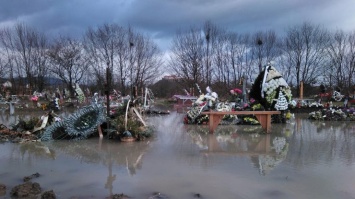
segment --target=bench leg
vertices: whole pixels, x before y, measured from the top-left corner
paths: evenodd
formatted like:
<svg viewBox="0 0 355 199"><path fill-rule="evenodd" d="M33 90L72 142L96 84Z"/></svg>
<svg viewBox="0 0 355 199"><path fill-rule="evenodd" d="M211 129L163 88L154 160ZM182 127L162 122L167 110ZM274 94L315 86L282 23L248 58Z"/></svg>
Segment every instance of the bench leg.
<svg viewBox="0 0 355 199"><path fill-rule="evenodd" d="M255 115L262 127L266 132L266 133L270 133L271 127L271 115L267 114L263 114L261 115Z"/></svg>
<svg viewBox="0 0 355 199"><path fill-rule="evenodd" d="M225 115L218 115L210 114L209 117L209 133L212 134L213 134L215 130L224 116Z"/></svg>
<svg viewBox="0 0 355 199"><path fill-rule="evenodd" d="M100 125L98 125L97 129L98 127L98 130L100 139L103 138L103 134L102 129Z"/></svg>

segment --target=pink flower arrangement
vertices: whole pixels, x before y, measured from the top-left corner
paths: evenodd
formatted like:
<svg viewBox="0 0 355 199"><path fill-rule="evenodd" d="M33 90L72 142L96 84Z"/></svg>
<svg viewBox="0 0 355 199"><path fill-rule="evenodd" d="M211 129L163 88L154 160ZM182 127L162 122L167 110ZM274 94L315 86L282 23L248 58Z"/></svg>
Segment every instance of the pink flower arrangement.
<svg viewBox="0 0 355 199"><path fill-rule="evenodd" d="M234 93L238 94L241 94L242 92L243 91L237 88L235 88L231 90L230 91L231 94L236 94Z"/></svg>
<svg viewBox="0 0 355 199"><path fill-rule="evenodd" d="M36 96L32 96L31 100L35 102L39 101L38 100L38 96L34 95Z"/></svg>

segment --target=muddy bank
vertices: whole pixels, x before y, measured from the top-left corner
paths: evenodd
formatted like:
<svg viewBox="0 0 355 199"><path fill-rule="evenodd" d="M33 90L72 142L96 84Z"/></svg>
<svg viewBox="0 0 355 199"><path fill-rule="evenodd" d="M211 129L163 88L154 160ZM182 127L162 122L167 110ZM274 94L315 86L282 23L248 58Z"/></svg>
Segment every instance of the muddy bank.
<svg viewBox="0 0 355 199"><path fill-rule="evenodd" d="M56 199L57 197L54 191L52 190L43 190L42 186L39 183L31 181L36 179L34 178L39 178L41 174L37 173L35 173L29 176L25 176L23 179L23 183L17 185L11 188L2 183L0 183L0 197L4 196L9 192L10 197L18 199L39 199L37 198L46 199ZM130 196L123 194L125 193L122 193L118 194L114 194L110 196L105 197L105 199L126 199L131 198ZM162 199L167 198L165 199L169 198L163 194L159 192L154 192L150 195L147 195L147 198L158 198ZM73 196L70 198L83 198L85 197L79 196Z"/></svg>

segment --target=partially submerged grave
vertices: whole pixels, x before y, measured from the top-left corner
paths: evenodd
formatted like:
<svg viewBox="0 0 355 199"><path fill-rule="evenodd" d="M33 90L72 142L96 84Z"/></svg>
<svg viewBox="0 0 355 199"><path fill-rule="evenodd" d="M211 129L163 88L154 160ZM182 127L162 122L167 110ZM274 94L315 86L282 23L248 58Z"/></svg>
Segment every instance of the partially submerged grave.
<svg viewBox="0 0 355 199"><path fill-rule="evenodd" d="M114 139L112 138L127 140L128 136L130 141L141 140L152 135L153 129L147 125L139 111L130 100L123 106L119 107L115 115L111 115L108 119L106 112L106 108L101 104L92 103L88 106L82 107L67 117L62 119L51 110L40 118L32 118L28 121L21 120L18 124L12 126L12 128L8 128L3 125L0 127L1 141L13 141L20 142L32 140L40 141L61 140L79 140L88 138L98 136L102 133L101 136L105 135L109 138Z"/></svg>

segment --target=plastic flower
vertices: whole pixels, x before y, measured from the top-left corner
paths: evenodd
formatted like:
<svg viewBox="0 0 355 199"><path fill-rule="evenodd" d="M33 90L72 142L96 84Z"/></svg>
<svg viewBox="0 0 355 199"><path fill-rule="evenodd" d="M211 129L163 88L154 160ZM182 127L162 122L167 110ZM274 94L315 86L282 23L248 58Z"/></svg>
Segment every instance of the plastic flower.
<svg viewBox="0 0 355 199"><path fill-rule="evenodd" d="M235 88L231 90L230 91L231 94L236 94L234 93L238 94L241 94L242 92L243 91L237 88Z"/></svg>

